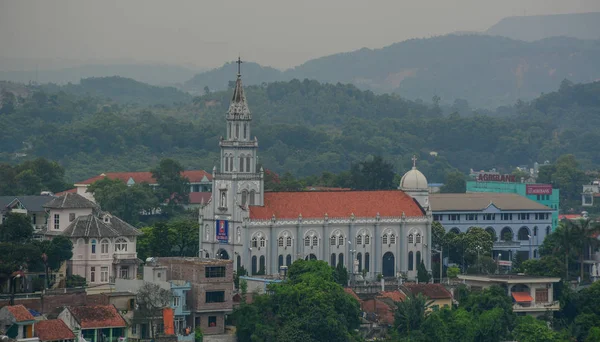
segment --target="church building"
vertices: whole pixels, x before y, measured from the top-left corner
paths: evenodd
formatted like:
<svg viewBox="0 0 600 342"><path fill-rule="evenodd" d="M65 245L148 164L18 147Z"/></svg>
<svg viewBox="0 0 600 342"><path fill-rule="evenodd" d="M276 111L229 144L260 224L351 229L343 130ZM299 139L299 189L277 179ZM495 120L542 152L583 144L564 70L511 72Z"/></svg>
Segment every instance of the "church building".
<svg viewBox="0 0 600 342"><path fill-rule="evenodd" d="M232 99L226 117L226 135L220 139L220 166L212 169L212 197L200 210L200 256L207 258L233 259L235 269L243 266L251 275L280 273L281 266L289 266L298 258L323 260L335 266L341 263L351 272L373 278L380 274L386 277L397 277L403 274L409 279L416 278L418 265L423 261L427 269L431 271L431 229L432 217L429 205L427 181L424 175L414 167L402 177L399 190L349 191L264 192L264 169L257 169L258 139L251 135L252 114L249 109L242 85L239 69Z"/></svg>

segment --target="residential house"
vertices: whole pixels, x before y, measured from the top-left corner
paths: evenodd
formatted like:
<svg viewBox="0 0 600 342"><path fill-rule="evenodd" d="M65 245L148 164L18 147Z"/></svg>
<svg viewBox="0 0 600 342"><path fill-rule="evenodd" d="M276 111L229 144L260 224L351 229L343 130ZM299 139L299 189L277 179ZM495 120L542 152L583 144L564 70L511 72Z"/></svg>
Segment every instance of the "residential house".
<svg viewBox="0 0 600 342"><path fill-rule="evenodd" d="M106 177L110 179L118 179L129 185L146 183L154 187L159 185L153 177L151 172L111 172L109 173L104 173L86 180L75 183L75 192L80 195L85 197L93 202L94 200L93 194L87 192L87 187L91 184ZM210 193L212 188L212 175L204 170L188 170L181 173L182 176L188 179L190 187L190 204L193 200L197 200L199 204L202 198L203 197L191 194L206 192Z"/></svg>
<svg viewBox="0 0 600 342"><path fill-rule="evenodd" d="M38 339L34 337L34 333L35 317L22 305L14 305L12 306L5 306L0 309L0 329L10 338L12 338L18 341L33 341Z"/></svg>
<svg viewBox="0 0 600 342"><path fill-rule="evenodd" d="M35 336L39 338L40 342L74 342L76 337L69 327L60 319L53 319L51 320L44 320L38 321L35 325Z"/></svg>
<svg viewBox="0 0 600 342"><path fill-rule="evenodd" d="M57 317L61 320L74 332L78 339L82 337L85 341L92 342L118 342L120 338L127 338L127 324L114 305L97 305L91 306L66 307Z"/></svg>
<svg viewBox="0 0 600 342"><path fill-rule="evenodd" d="M472 227L482 227L494 238L493 253L494 259L504 260L510 263L516 254L523 260L540 257L538 251L545 238L552 230L552 217L554 210L531 199L512 193L479 192L479 193L435 194L430 195L431 209L433 213L433 220L441 223L448 232L465 233Z"/></svg>
<svg viewBox="0 0 600 342"><path fill-rule="evenodd" d="M233 265L232 260L189 258L171 257L167 258L157 258L157 263L166 267L167 279L178 279L188 281L191 285L191 292L188 296L188 305L193 317L193 328L200 327L205 334L222 334L225 330L225 316L233 311Z"/></svg>
<svg viewBox="0 0 600 342"><path fill-rule="evenodd" d="M115 289L121 293L128 293L135 297L135 295L146 282L150 282L171 291L173 296L169 311L162 310L160 314L157 313L157 320L162 321L161 325L164 326L164 332L167 332L167 327L172 327L173 334L176 334L178 341L193 341L194 337L192 328L191 310L188 304L188 294L191 289L191 282L183 280L167 280L167 268L152 262L148 262L144 267L143 275L143 279L127 279L117 278L115 282ZM134 313L130 322L130 337L143 339L150 338L151 334L151 330L148 325L147 318ZM163 331L162 327L159 331Z"/></svg>
<svg viewBox="0 0 600 342"><path fill-rule="evenodd" d="M69 263L69 273L84 277L89 284L105 284L113 282L115 278L136 278L138 261L136 250L136 239L142 232L115 216L101 211L98 205L76 193L66 193L65 195L55 198L44 206L49 212L50 221L46 235L50 237L60 235L69 237L73 243L73 256Z"/></svg>
<svg viewBox="0 0 600 342"><path fill-rule="evenodd" d="M47 195L33 196L0 196L0 224L2 224L8 213L18 213L26 215L30 218L32 226L34 230L34 238L38 239L42 239L44 230L45 230L47 222L47 216L45 208L42 206L56 197L49 194Z"/></svg>
<svg viewBox="0 0 600 342"><path fill-rule="evenodd" d="M559 282L560 278L554 277L519 275L459 275L458 277L465 284L475 291L488 288L494 285L500 286L506 290L507 295L513 299L513 312L522 315L529 314L527 315L539 316L548 312L561 310L559 302L553 298L553 288L554 284Z"/></svg>
<svg viewBox="0 0 600 342"><path fill-rule="evenodd" d="M403 290L406 294L410 293L416 296L416 295L420 294L427 297L429 303L428 306L428 311L437 311L443 308L452 308L452 294L442 285L438 283L434 284L424 283L406 283L402 285Z"/></svg>

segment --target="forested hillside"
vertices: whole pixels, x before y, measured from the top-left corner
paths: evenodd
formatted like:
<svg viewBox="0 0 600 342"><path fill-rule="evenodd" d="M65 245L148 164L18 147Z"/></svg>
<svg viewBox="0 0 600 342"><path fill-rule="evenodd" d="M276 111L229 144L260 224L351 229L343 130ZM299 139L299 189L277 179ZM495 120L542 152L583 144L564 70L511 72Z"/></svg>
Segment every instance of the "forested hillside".
<svg viewBox="0 0 600 342"><path fill-rule="evenodd" d="M564 80L559 91L547 94L532 102L501 108L496 115L483 115L466 111L443 116L438 106L405 100L395 95L378 95L347 85L295 80L245 88L250 108L253 113L252 134L259 139L259 163L279 173L289 171L298 176L343 171L370 155L380 155L392 163L397 174L405 171L412 165L410 158L414 152L419 155L419 167L432 182L443 180L446 173L456 167L460 170L498 168L509 172L517 165L553 160L565 153L573 153L585 168L597 168L600 164L600 147L595 143L600 137L596 125L600 108L600 83L576 85ZM229 106L231 90L211 93L177 105L148 107L118 104L101 98L70 93L68 86L56 94L30 87L31 96L23 98L4 92L0 113L0 161L18 162L39 156L58 161L65 167L70 181L80 180L102 172L147 170L157 164L161 158L168 157L178 160L187 168L203 168L210 171L217 162L219 137L225 134L224 114Z"/></svg>
<svg viewBox="0 0 600 342"><path fill-rule="evenodd" d="M433 38L408 40L379 49L364 49L314 59L282 73L270 68L264 68L248 63L252 77L248 77L249 84L306 78L329 83L351 83L362 89L368 89L378 93L396 93L405 98L430 101L435 94L441 98L442 103L452 103L457 99L465 99L475 107L492 108L502 105L511 105L519 99L530 100L545 92L554 91L563 79L567 78L577 83L600 80L600 40L586 41L565 37L551 38L533 42L525 42L502 37L479 35L447 35ZM235 72L235 65L230 63L218 69L197 75L185 84L187 89L198 91L206 86L213 90L222 90Z"/></svg>

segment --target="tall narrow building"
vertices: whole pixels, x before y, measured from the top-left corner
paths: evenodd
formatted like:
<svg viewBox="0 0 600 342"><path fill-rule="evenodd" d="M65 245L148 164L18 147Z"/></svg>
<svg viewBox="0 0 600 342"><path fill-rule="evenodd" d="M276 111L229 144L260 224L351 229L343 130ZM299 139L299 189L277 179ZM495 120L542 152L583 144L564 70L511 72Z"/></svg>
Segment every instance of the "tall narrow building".
<svg viewBox="0 0 600 342"><path fill-rule="evenodd" d="M258 142L251 134L252 117L244 92L238 59L238 73L231 103L225 117L226 127L226 137L220 140L220 168L213 167L213 188L211 200L200 209L200 256L206 258L233 259L235 270L243 266L250 274L276 274L283 265L288 266L297 259L317 259L326 261L333 266L341 264L359 277L374 278L379 274L391 278L402 276L411 279L416 277L418 264L423 262L429 271L431 260L431 227L432 217L428 207L428 195L420 189L414 189L416 199L401 190L355 191L264 192L264 171L258 168L257 158ZM415 170L403 178L403 185L408 186Z"/></svg>

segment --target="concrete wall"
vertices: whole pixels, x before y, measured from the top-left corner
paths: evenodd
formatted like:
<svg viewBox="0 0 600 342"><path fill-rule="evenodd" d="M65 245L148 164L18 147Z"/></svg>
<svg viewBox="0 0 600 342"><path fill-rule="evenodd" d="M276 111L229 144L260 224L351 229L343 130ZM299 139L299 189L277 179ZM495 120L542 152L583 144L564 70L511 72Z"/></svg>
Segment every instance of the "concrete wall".
<svg viewBox="0 0 600 342"><path fill-rule="evenodd" d="M48 314L56 310L65 306L79 306L88 304L88 299L85 291L81 291L81 292L41 296L36 298L23 299L15 298L15 305L23 304L26 308L35 310L44 314ZM4 300L0 300L0 307L9 305L9 299Z"/></svg>

